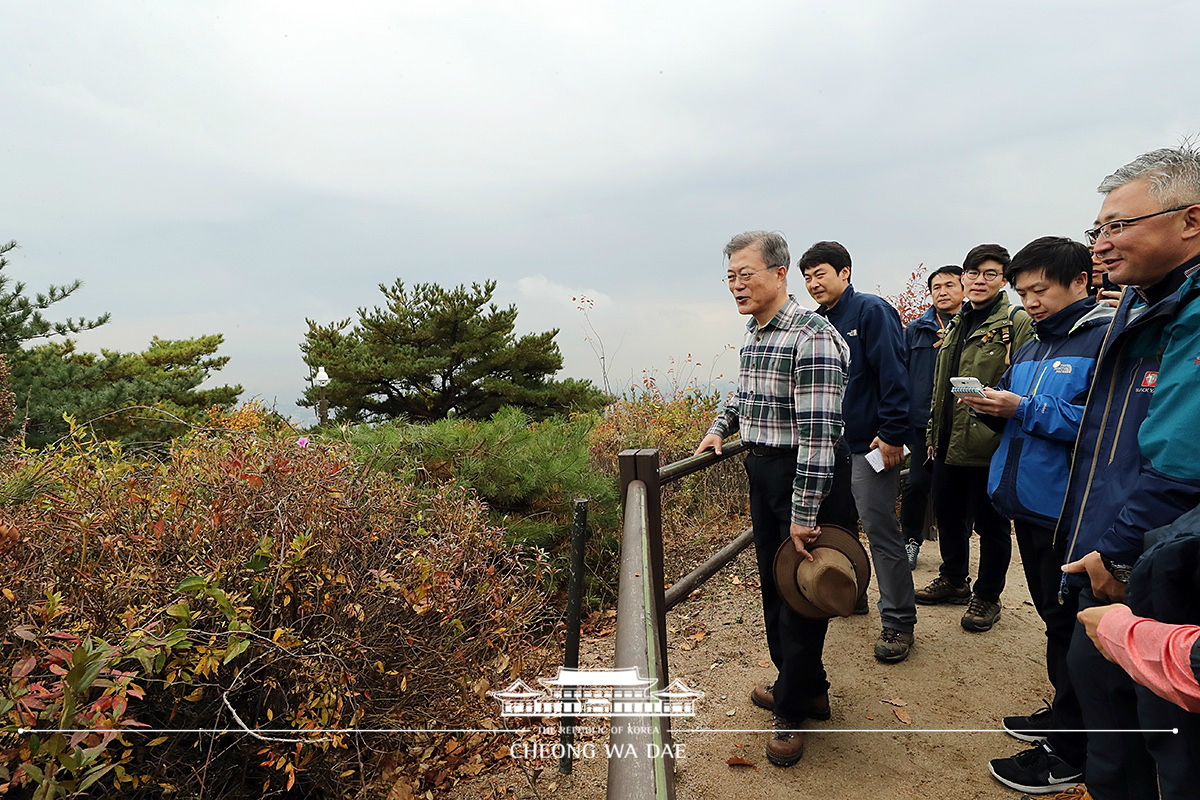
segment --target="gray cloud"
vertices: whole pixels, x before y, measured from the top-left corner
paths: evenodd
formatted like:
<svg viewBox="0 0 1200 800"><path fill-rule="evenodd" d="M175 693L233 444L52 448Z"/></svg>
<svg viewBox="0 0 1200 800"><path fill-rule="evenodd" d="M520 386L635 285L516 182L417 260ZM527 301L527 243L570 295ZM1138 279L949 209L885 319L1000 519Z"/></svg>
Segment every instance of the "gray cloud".
<svg viewBox="0 0 1200 800"><path fill-rule="evenodd" d="M5 157L0 236L24 244L11 269L34 287L79 277L88 284L64 311L76 315L112 310L115 322L82 338L83 347L141 348L154 335L175 337L224 332L232 361L222 377L291 409L306 375L298 351L306 317L331 322L379 301L376 284L400 278L449 284L497 278L501 301L518 303L524 331L558 327L569 374L598 378L600 370L570 296L585 290L605 299L591 315L596 332L616 354L610 374L622 381L693 358L706 365L739 337L742 325L721 285L721 245L737 230L765 227L784 231L797 255L815 239L838 238L852 250L860 289L894 291L917 265L951 263L981 240L1017 246L1046 233L1078 236L1099 207L1094 187L1107 172L1141 152L1198 130L1190 53L1200 9L1189 3L1153 3L1135 10L1115 3L765 3L561 4L205 3L126 7L81 2L7 5L0 151Z"/></svg>

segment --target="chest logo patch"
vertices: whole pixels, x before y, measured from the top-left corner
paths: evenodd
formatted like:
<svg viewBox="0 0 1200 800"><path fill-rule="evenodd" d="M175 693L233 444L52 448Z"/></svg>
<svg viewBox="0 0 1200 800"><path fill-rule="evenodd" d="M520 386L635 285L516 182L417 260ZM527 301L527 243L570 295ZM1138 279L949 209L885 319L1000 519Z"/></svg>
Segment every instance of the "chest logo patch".
<svg viewBox="0 0 1200 800"><path fill-rule="evenodd" d="M1070 374L1073 372L1073 368L1071 364L1058 361L1054 361L1052 366L1056 373L1061 374Z"/></svg>
<svg viewBox="0 0 1200 800"><path fill-rule="evenodd" d="M1143 387L1154 388L1156 385L1158 375L1158 371L1147 371L1144 376L1141 385Z"/></svg>

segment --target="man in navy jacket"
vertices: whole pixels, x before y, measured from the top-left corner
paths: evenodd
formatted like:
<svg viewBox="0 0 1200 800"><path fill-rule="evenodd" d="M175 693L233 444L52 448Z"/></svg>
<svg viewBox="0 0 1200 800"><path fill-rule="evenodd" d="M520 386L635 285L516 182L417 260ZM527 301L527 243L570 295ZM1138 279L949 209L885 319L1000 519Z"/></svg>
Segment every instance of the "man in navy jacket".
<svg viewBox="0 0 1200 800"><path fill-rule="evenodd" d="M907 480L901 498L900 522L905 537L910 569L915 567L922 539L931 486L931 463L926 457L926 429L930 414L936 359L950 321L962 309L964 298L961 266L945 265L932 272L926 280L933 305L905 328L905 338L910 397L910 430L908 444L912 456Z"/></svg>
<svg viewBox="0 0 1200 800"><path fill-rule="evenodd" d="M1093 387L1086 404L1073 457L1066 502L1056 532L1056 544L1067 546L1068 591L1078 591L1080 610L1124 599L1125 583L1144 548L1146 532L1166 525L1200 503L1200 466L1196 456L1200 441L1196 421L1200 416L1200 185L1200 149L1187 145L1145 153L1106 178L1098 189L1106 196L1088 238L1115 283L1132 288L1125 291L1098 358ZM1200 719L1135 684L1128 675L1100 655L1080 624L1076 626L1067 661L1089 731L1085 782L1096 800L1151 798L1194 798L1200 781Z"/></svg>
<svg viewBox="0 0 1200 800"><path fill-rule="evenodd" d="M843 403L844 437L852 456L852 490L857 510L867 534L880 591L879 608L883 629L874 649L876 658L887 663L905 660L911 650L916 619L914 585L895 508L904 443L909 433L909 394L902 326L897 311L878 296L856 292L850 284L851 260L847 249L837 242L816 242L799 260L797 266L805 277L807 290L850 347L850 372ZM883 469L877 472L866 459L871 450L879 450Z"/></svg>
<svg viewBox="0 0 1200 800"><path fill-rule="evenodd" d="M1065 498L1070 461L1099 351L1114 311L1089 296L1090 253L1082 243L1061 237L1041 237L1015 254L1005 274L1033 321L1034 337L1013 354L1012 364L994 389L984 388L985 397L962 395L962 401L980 414L980 419L1003 434L989 466L988 493L999 512L1013 520L1025 575L1034 605L1046 628L1046 665L1055 693L1051 711L1004 718L1004 726L1011 736L1036 745L1013 757L990 761L989 768L996 780L1020 791L1044 793L1068 787L1082 777L1087 739L1078 699L1068 673L1066 658L1076 622L1077 594L1058 599L1064 550L1053 546L1054 529Z"/></svg>

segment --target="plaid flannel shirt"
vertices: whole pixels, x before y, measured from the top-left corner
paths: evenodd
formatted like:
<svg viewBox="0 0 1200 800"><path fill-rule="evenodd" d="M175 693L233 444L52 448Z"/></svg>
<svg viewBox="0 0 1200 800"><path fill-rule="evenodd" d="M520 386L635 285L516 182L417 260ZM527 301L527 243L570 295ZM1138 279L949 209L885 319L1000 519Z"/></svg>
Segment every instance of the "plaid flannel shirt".
<svg viewBox="0 0 1200 800"><path fill-rule="evenodd" d="M740 359L737 393L716 419L708 432L725 437L740 430L743 441L769 447L798 449L797 470L793 485L792 523L814 527L818 509L831 484L835 457L835 443L843 433L842 404L849 367L849 348L832 324L818 314L804 309L791 296L782 308L761 330L753 318L749 320Z"/></svg>

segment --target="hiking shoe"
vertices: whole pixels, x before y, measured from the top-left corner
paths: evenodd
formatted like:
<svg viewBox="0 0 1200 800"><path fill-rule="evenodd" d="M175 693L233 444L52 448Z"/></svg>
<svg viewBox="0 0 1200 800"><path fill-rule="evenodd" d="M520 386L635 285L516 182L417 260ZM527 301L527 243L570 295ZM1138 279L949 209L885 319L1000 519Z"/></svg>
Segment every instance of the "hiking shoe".
<svg viewBox="0 0 1200 800"><path fill-rule="evenodd" d="M778 766L789 766L800 760L804 751L804 733L798 729L800 724L775 714L774 721L774 732L767 743L766 750L767 759L772 763Z"/></svg>
<svg viewBox="0 0 1200 800"><path fill-rule="evenodd" d="M856 615L867 615L869 612L869 604L865 592L856 603L853 612Z"/></svg>
<svg viewBox="0 0 1200 800"><path fill-rule="evenodd" d="M884 627L879 638L874 647L874 655L878 660L889 663L901 662L907 658L914 644L914 634L901 632L892 628Z"/></svg>
<svg viewBox="0 0 1200 800"><path fill-rule="evenodd" d="M1003 727L1006 733L1019 740L1032 743L1044 741L1047 737L1047 732L1052 726L1052 710L1049 704L1028 716L1008 716L1003 718Z"/></svg>
<svg viewBox="0 0 1200 800"><path fill-rule="evenodd" d="M915 598L918 603L927 604L938 604L944 602L961 605L967 603L971 596L969 579L961 584L955 584L948 579L940 575L924 587L915 591Z"/></svg>
<svg viewBox="0 0 1200 800"><path fill-rule="evenodd" d="M1093 800L1085 785L1083 784L1077 784L1044 800ZM1033 800L1028 793L1021 796L1021 800Z"/></svg>
<svg viewBox="0 0 1200 800"><path fill-rule="evenodd" d="M769 711L774 708L774 694L773 696L774 683L768 684L756 684L753 688L750 694L750 698L753 704L759 707Z"/></svg>
<svg viewBox="0 0 1200 800"><path fill-rule="evenodd" d="M811 698L805 713L805 718L824 721L831 719L831 710L828 691ZM750 696L752 701L756 706L768 710L774 710L774 683L769 684L758 684L753 688Z"/></svg>
<svg viewBox="0 0 1200 800"><path fill-rule="evenodd" d="M989 771L996 780L1013 789L1039 795L1057 792L1072 785L1082 777L1082 770L1066 763L1056 755L1046 743L1042 743L1009 758L996 759L989 762Z"/></svg>
<svg viewBox="0 0 1200 800"><path fill-rule="evenodd" d="M920 541L913 539L908 539L905 544L905 548L910 569L915 570L921 545Z"/></svg>
<svg viewBox="0 0 1200 800"><path fill-rule="evenodd" d="M966 630L976 632L985 632L991 629L1000 617L1001 607L998 602L993 602L972 594L966 611L961 618L961 625Z"/></svg>

